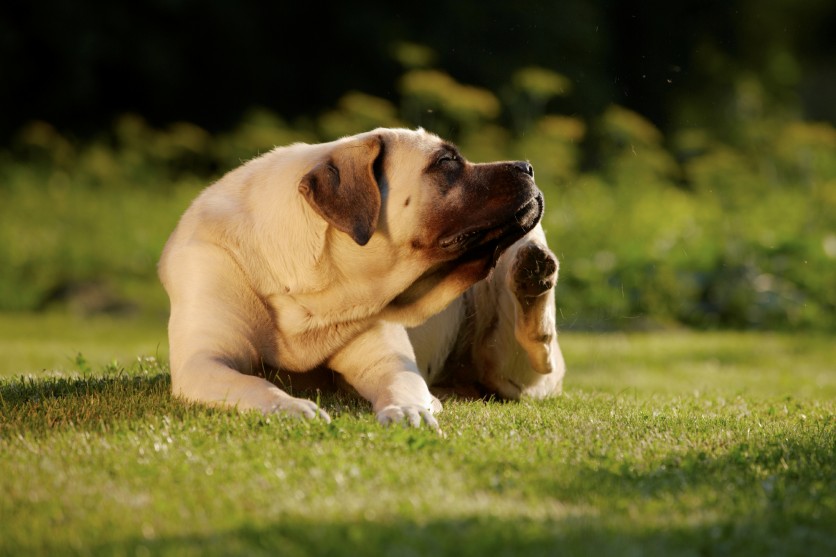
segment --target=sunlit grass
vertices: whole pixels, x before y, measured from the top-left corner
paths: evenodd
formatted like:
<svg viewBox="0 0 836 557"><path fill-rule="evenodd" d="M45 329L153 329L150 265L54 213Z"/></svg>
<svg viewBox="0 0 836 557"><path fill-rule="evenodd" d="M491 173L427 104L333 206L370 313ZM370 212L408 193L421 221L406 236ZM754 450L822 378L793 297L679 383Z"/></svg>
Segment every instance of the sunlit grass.
<svg viewBox="0 0 836 557"><path fill-rule="evenodd" d="M836 398L836 366L832 337L822 334L791 334L744 332L713 332L673 331L675 332L594 334L566 333L560 337L570 371L568 384L589 389L618 393L628 389L640 397L655 393L675 394L722 393L760 396L781 395L810 398Z"/></svg>
<svg viewBox="0 0 836 557"><path fill-rule="evenodd" d="M73 337L83 355L97 353L105 364L90 356L85 371L70 363L53 372L0 380L0 555L102 554L201 555L381 555L404 554L461 555L832 555L836 549L832 526L836 519L836 380L827 339L794 335L676 333L628 335L566 333L560 337L570 368L564 397L550 401L514 403L447 401L439 420L445 435L397 427L381 429L366 403L346 394L322 395L320 401L335 420L328 424L189 407L171 398L165 360L138 356L113 363L122 341L146 347L164 328L122 327L116 322L95 324L96 334ZM78 331L54 315L42 330Z"/></svg>

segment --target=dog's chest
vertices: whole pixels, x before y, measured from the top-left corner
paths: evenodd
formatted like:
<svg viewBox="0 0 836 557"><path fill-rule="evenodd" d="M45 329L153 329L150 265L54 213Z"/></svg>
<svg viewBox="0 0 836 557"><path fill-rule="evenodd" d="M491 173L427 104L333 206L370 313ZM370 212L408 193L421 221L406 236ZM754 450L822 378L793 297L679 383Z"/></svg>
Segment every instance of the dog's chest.
<svg viewBox="0 0 836 557"><path fill-rule="evenodd" d="M334 316L318 315L302 305L285 301L277 305L273 310L274 320L272 334L275 340L269 344L274 347L275 353L270 355L277 367L292 371L308 371L326 362L334 354L358 335L370 327L375 320L371 317L338 319Z"/></svg>

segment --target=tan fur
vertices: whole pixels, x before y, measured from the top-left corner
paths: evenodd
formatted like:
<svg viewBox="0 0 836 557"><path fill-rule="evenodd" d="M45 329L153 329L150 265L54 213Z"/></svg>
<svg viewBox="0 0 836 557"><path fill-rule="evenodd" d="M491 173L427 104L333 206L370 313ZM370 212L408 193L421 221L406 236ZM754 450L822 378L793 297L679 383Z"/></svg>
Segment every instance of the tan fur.
<svg viewBox="0 0 836 557"><path fill-rule="evenodd" d="M326 367L337 372L372 405L381 423L404 420L437 428L433 413L441 409L421 373L405 326L417 326L441 311L489 273L500 253L533 228L542 213L542 199L523 163L472 164L462 160L452 163L440 155L454 148L425 131L379 129L322 145L299 144L278 148L236 169L205 190L186 211L163 251L158 272L171 301L169 332L173 394L201 403L329 419L312 401L294 397L264 378L274 371L301 373ZM530 327L553 329L553 319L544 325L538 316Z"/></svg>

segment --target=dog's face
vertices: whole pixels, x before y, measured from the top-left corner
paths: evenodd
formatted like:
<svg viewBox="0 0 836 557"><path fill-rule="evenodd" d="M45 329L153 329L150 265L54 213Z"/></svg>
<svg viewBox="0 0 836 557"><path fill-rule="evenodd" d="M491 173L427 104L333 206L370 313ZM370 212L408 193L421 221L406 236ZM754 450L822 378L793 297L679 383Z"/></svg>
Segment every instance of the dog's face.
<svg viewBox="0 0 836 557"><path fill-rule="evenodd" d="M332 225L349 236L360 251L350 250L358 257L367 249L380 261L380 253L388 249L401 262L413 262L419 273L394 302L402 304L411 304L445 281L456 281L462 291L488 274L503 250L527 233L539 222L543 212L543 197L533 181L533 168L526 162L469 163L453 145L426 131L380 129L336 142L325 161L321 162L302 179L299 188L315 211Z"/></svg>

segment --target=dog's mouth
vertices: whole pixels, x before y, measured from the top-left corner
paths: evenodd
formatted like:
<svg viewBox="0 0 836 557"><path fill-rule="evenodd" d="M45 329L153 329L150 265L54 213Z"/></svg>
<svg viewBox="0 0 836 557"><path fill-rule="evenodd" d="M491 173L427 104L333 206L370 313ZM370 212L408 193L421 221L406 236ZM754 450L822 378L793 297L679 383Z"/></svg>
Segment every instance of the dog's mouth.
<svg viewBox="0 0 836 557"><path fill-rule="evenodd" d="M542 217L544 206L543 194L536 190L536 194L515 211L510 218L487 226L470 227L441 238L436 244L439 250L445 254L439 261L392 301L393 306L404 306L416 303L449 276L461 270L465 270L463 277L472 284L488 275L502 254L507 248L534 228Z"/></svg>
<svg viewBox="0 0 836 557"><path fill-rule="evenodd" d="M495 223L484 225L473 226L441 238L438 244L441 249L452 254L459 254L476 250L480 252L487 251L483 248L503 249L522 237L535 227L542 217L544 206L543 195L538 190L536 195L520 207L509 219Z"/></svg>

